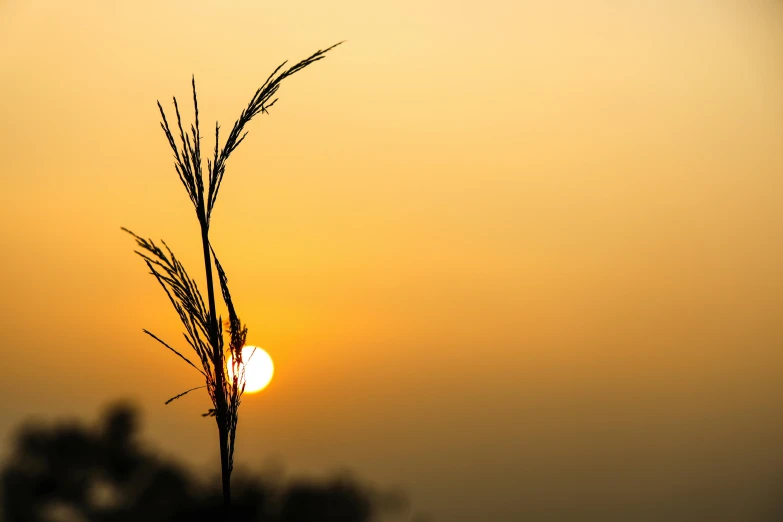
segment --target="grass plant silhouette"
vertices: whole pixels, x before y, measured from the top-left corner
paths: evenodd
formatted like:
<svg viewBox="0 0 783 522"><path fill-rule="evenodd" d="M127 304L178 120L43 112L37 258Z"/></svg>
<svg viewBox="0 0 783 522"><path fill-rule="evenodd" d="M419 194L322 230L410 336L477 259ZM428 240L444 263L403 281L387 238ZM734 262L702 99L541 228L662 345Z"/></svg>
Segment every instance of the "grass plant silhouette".
<svg viewBox="0 0 783 522"><path fill-rule="evenodd" d="M242 324L236 312L227 283L228 279L209 241L210 220L224 175L228 159L246 137L245 127L257 114L265 114L277 102L276 94L283 80L321 59L339 43L320 51L284 70L287 61L277 67L253 96L234 124L222 148L219 147L220 127L216 122L214 155L207 158L206 181L203 170L199 115L195 77L192 81L195 121L188 132L184 131L177 99L173 97L179 143L175 137L164 110L158 101L162 128L174 155L175 169L195 209L200 227L207 291L207 305L196 284L165 242L161 241L163 249L150 239L144 239L125 228L136 240L139 249L135 252L143 258L151 273L161 285L183 324L185 340L198 357L200 368L182 353L146 329L145 333L173 352L202 375L206 384L186 391L170 399L166 404L196 389L206 388L214 406L204 415L216 418L219 435L223 500L227 508L231 502L230 476L232 471L239 406L244 389L244 368L242 353L247 334L247 327ZM228 314L225 327L228 331L228 341L224 342L223 319L217 315L214 291L212 263L213 259ZM233 369L230 378L226 363L227 354L231 356Z"/></svg>

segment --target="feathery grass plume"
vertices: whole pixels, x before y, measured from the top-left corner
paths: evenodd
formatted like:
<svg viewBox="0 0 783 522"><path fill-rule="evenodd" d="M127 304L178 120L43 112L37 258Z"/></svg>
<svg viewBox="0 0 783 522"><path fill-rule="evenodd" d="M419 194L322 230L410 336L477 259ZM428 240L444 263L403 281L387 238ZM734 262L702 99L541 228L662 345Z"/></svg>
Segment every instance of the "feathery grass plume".
<svg viewBox="0 0 783 522"><path fill-rule="evenodd" d="M245 127L257 114L266 114L277 101L276 94L283 80L322 58L341 42L316 53L286 69L286 61L277 67L256 92L233 126L221 149L219 145L221 127L216 122L213 158L207 158L206 184L202 165L200 123L195 78L191 79L195 118L188 130L184 129L177 99L173 98L176 126L173 132L162 105L158 102L163 132L173 153L175 169L195 210L200 225L207 292L206 305L196 283L165 242L161 241L163 249L150 239L145 239L124 228L137 241L137 252L165 292L183 324L185 340L198 358L199 366L169 344L147 330L143 331L203 375L205 385L187 390L168 400L167 404L195 390L206 388L213 405L203 416L216 418L219 434L224 505L230 506L230 477L232 471L239 406L245 385L242 351L247 335L247 327L239 320L228 287L228 278L209 241L210 220L224 176L228 159L247 135ZM214 260L223 299L228 310L228 318L224 324L229 338L226 347L223 319L217 316L212 265ZM227 356L232 361L230 370L226 364Z"/></svg>

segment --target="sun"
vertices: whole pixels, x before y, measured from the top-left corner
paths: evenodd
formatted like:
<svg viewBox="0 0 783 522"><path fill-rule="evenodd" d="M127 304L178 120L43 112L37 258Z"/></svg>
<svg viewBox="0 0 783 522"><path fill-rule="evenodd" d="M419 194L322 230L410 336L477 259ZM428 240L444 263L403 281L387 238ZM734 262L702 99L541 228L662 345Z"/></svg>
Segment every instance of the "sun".
<svg viewBox="0 0 783 522"><path fill-rule="evenodd" d="M261 391L268 385L272 378L274 373L274 365L272 360L268 353L260 348L252 346L245 346L242 350L242 361L245 367L245 392L250 393L255 393ZM227 364L229 377L233 379L234 374L233 369L233 357L228 357Z"/></svg>

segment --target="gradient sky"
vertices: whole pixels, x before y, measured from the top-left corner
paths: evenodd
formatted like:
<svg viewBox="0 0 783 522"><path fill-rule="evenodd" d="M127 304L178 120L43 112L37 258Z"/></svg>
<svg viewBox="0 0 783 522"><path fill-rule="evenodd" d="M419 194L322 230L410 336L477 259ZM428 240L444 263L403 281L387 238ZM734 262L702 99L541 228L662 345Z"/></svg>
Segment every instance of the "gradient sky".
<svg viewBox="0 0 783 522"><path fill-rule="evenodd" d="M199 416L209 406L205 392L164 407L163 400L200 382L198 375L141 333L143 326L176 344L181 338L176 316L119 227L166 240L194 275L202 262L195 215L174 171L155 105L179 95L190 118L189 81L196 74L202 120L229 126L270 71L284 59L297 60L339 40L349 40L324 60L284 82L272 114L253 121L248 138L231 158L213 219L211 238L228 273L239 314L250 328L249 342L266 348L278 365L270 388L242 403L236 460L253 469L279 458L292 473L325 473L344 466L383 486L407 489L415 510L437 522L600 521L754 521L783 512L783 96L783 3L771 0L605 0L245 2L0 0L0 238L5 251L0 260L2 440L25 418L92 417L111 399L131 397L144 408L146 435L163 451L211 471L219 469L215 424Z"/></svg>

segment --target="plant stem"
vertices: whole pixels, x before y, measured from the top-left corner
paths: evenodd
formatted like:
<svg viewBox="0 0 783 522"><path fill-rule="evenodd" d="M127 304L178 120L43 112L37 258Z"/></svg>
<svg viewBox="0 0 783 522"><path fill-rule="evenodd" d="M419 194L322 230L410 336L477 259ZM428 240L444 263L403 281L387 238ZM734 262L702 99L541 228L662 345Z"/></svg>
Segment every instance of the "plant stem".
<svg viewBox="0 0 783 522"><path fill-rule="evenodd" d="M215 380L216 418L218 424L224 506L228 508L231 502L230 487L230 471L228 459L228 437L226 419L227 410L226 399L224 392L224 377L223 373L224 363L223 353L220 348L218 337L220 333L218 327L213 284L212 267L208 236L208 225L200 213L202 239L210 315L209 320L209 328L210 340L213 350L213 359Z"/></svg>

